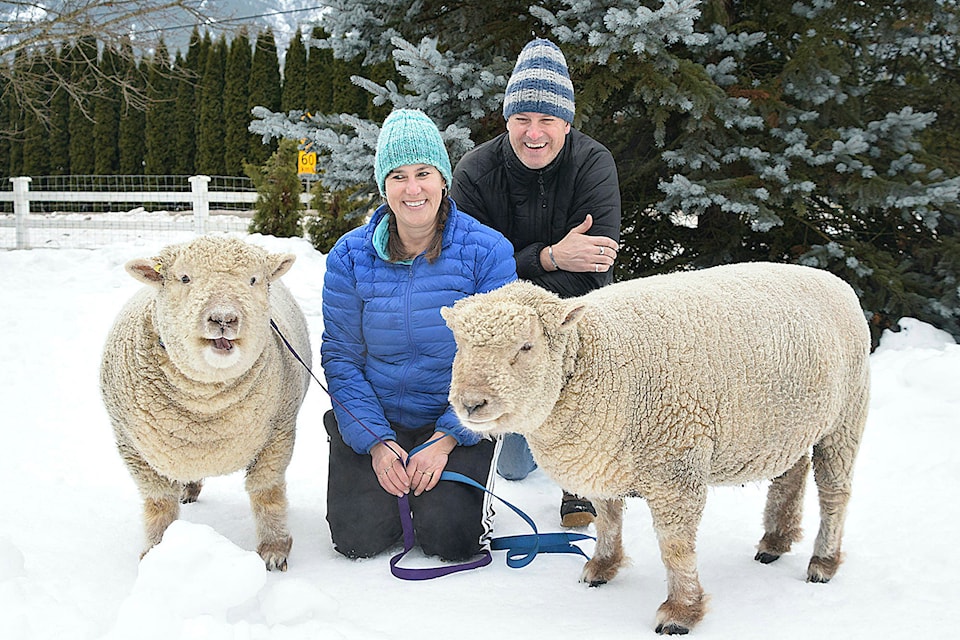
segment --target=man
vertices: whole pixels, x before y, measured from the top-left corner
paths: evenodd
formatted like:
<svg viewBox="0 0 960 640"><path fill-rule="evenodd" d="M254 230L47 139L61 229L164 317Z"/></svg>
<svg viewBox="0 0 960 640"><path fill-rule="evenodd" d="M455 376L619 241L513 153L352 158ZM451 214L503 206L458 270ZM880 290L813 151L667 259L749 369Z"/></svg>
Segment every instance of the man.
<svg viewBox="0 0 960 640"><path fill-rule="evenodd" d="M612 267L617 256L621 217L620 193L615 163L609 149L572 127L575 111L573 88L562 51L547 39L534 39L522 49L506 88L503 109L507 131L467 153L455 168L450 195L461 209L504 234L514 246L518 277L533 282L565 298L579 296L612 282ZM505 435L496 470L505 478L520 480L536 467L524 437L514 434ZM564 491L560 509L563 526L587 526L597 514L589 501Z"/></svg>

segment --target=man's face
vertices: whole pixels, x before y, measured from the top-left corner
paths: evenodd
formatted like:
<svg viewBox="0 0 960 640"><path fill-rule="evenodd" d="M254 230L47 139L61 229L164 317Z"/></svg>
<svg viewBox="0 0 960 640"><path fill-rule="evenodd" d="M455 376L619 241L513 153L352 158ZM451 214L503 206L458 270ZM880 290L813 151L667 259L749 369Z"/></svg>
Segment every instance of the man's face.
<svg viewBox="0 0 960 640"><path fill-rule="evenodd" d="M525 166L534 170L542 169L555 159L562 149L566 135L570 129L570 124L560 118L540 113L524 112L511 115L508 119L506 125L511 145L516 155Z"/></svg>

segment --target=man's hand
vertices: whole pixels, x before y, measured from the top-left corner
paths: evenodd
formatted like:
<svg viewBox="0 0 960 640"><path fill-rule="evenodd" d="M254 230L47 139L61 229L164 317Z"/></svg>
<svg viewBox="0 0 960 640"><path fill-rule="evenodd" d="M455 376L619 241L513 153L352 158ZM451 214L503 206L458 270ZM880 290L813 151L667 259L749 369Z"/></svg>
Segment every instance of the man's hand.
<svg viewBox="0 0 960 640"><path fill-rule="evenodd" d="M560 270L575 272L596 272L600 273L608 271L614 264L619 247L618 243L612 239L604 236L593 236L585 234L592 226L593 220L591 215L587 214L583 222L569 232L563 239L552 246L552 262L549 255L550 247L545 248L541 254L541 261L547 270L557 270L553 267L554 261Z"/></svg>

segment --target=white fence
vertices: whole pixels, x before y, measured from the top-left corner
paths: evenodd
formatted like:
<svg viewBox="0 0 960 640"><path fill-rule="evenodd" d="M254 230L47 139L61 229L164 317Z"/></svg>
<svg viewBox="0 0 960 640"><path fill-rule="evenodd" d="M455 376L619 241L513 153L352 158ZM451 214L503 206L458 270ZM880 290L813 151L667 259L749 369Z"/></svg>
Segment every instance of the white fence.
<svg viewBox="0 0 960 640"><path fill-rule="evenodd" d="M0 205L10 202L4 213L0 213L0 248L25 249L38 246L97 246L111 240L148 235L152 238L181 234L202 234L210 232L246 232L258 194L248 179L216 178L215 187L210 188L211 176L198 175L189 177L127 176L91 176L63 178L58 182L47 179L40 189L31 190L32 177L14 177L9 179L13 190L0 190ZM309 194L303 193L300 200L309 202Z"/></svg>

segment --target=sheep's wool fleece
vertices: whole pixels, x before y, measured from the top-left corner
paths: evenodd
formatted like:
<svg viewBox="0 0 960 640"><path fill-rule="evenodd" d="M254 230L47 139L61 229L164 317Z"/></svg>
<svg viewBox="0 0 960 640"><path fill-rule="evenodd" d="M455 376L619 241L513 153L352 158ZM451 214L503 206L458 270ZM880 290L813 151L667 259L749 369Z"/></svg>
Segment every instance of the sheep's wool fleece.
<svg viewBox="0 0 960 640"><path fill-rule="evenodd" d="M239 240L204 236L188 244L168 246L154 259L157 284L143 287L122 309L108 337L101 367L101 392L119 445L133 447L154 470L171 481L189 482L246 468L269 440L287 440L292 452L295 418L307 388L308 376L269 327L271 317L308 363L311 356L306 320L289 291L278 281L271 282L276 273L282 274L295 257L272 254ZM237 310L239 329L233 348L239 354L234 365L224 368L212 367L202 354L210 341L201 335L207 309L226 304Z"/></svg>
<svg viewBox="0 0 960 640"><path fill-rule="evenodd" d="M856 295L846 283L826 271L791 265L751 263L637 279L612 285L578 298L563 300L524 282L460 301L446 317L457 338L460 362L455 362L451 401L455 399L459 386L479 383L503 403L505 422L489 432L513 431L526 435L538 464L567 490L596 499L628 495L647 496L665 485L675 486L683 474L697 474L692 483L723 484L773 478L783 473L840 423L860 423L865 415L869 385L869 331ZM538 319L543 332L531 339L536 360L522 376L513 376L519 350L530 315ZM583 313L572 330L559 329L568 312L583 305Z"/></svg>

